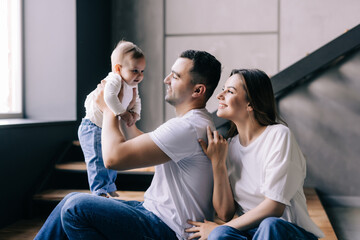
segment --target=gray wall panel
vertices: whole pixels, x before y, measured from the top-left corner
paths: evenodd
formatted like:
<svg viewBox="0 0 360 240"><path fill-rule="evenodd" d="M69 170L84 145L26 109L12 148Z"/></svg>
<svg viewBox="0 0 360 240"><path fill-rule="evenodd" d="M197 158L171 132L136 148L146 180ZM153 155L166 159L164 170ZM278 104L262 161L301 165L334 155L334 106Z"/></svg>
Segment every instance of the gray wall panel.
<svg viewBox="0 0 360 240"><path fill-rule="evenodd" d="M277 31L278 26L277 21L278 8L277 4L278 0L227 0L223 1L213 0L180 0L166 0L166 34L185 34L218 33L241 32L272 32Z"/></svg>
<svg viewBox="0 0 360 240"><path fill-rule="evenodd" d="M356 0L345 0L341 1L335 0L318 0L286 1L280 1L280 27L279 31L280 37L280 70L284 69L327 43L337 37L344 33L347 29L351 29L360 23L360 1Z"/></svg>

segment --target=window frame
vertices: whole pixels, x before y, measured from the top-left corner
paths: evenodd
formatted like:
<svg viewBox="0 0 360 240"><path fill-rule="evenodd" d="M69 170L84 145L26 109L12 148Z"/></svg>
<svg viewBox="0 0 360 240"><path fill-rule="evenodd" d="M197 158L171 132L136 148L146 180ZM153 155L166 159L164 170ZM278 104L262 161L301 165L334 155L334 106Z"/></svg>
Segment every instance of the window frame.
<svg viewBox="0 0 360 240"><path fill-rule="evenodd" d="M0 113L0 119L15 119L24 118L24 24L23 20L24 18L23 14L24 14L23 8L24 4L23 0L13 1L15 0L10 0L11 4L13 4L16 8L17 13L15 17L18 19L16 26L16 31L18 32L16 42L16 46L11 45L11 52L15 52L17 60L15 64L11 63L11 65L16 66L16 76L15 77L17 82L16 84L18 89L15 97L18 98L19 104L18 112ZM15 51L12 49L16 49Z"/></svg>

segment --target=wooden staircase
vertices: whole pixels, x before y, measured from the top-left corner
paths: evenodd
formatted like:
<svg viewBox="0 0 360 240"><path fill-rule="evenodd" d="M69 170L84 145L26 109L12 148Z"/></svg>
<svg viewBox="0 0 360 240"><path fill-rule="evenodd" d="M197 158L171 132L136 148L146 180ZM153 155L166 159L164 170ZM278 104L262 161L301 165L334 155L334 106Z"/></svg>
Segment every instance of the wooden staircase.
<svg viewBox="0 0 360 240"><path fill-rule="evenodd" d="M86 166L80 145L78 141L73 141L65 150L66 150L56 162L55 166L40 186L38 191L32 196L32 212L49 213L57 203L63 199L68 193L75 192L79 192L90 193L88 184ZM118 171L118 175L116 181L118 191L119 199L128 200L134 200L143 201L144 191L149 187L153 177L154 171L154 167L150 167L146 168L141 168L125 171Z"/></svg>

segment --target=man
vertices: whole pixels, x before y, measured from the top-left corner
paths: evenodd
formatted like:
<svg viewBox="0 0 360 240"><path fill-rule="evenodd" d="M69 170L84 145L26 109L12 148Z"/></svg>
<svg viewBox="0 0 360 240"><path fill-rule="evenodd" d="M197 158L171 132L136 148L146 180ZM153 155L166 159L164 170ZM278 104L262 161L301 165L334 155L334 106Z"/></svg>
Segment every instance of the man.
<svg viewBox="0 0 360 240"><path fill-rule="evenodd" d="M154 178L144 197L144 202L125 201L103 198L87 194L75 193L70 194L63 199L53 211L38 234L37 239L48 238L54 239L66 236L70 239L176 239L183 239L188 237L184 230L189 227L186 220L193 219L200 221L213 218L214 213L211 199L213 184L211 164L202 151L201 147L198 143L199 138L206 139L206 126L214 127L211 117L205 108L206 103L212 94L218 83L221 72L221 63L208 52L189 50L182 53L172 67L171 72L164 81L167 87L165 100L174 106L177 117L168 121L149 134L144 134L135 128L131 128L129 132L133 138L127 141L118 126L117 118L107 107L102 96L102 85L98 86L98 96L96 102L103 113L102 146L104 163L107 168L121 170L156 165Z"/></svg>

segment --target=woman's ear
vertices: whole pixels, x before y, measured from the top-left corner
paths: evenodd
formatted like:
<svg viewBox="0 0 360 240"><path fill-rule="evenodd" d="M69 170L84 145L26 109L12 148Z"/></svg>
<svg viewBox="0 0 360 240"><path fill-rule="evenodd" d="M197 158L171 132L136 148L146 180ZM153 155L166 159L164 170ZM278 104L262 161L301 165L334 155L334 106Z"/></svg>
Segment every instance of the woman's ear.
<svg viewBox="0 0 360 240"><path fill-rule="evenodd" d="M246 108L248 112L249 110L249 112L254 110L253 109L253 108L251 104L250 103L249 101Z"/></svg>
<svg viewBox="0 0 360 240"><path fill-rule="evenodd" d="M120 74L122 66L120 64L116 64L114 67L114 69L115 73Z"/></svg>
<svg viewBox="0 0 360 240"><path fill-rule="evenodd" d="M203 84L196 84L194 87L193 93L192 95L194 98L199 97L205 95L206 89L205 85Z"/></svg>

